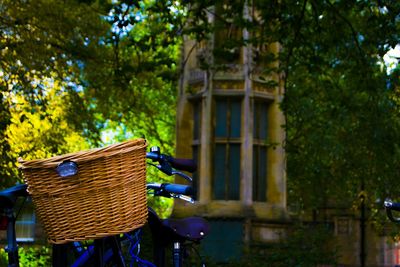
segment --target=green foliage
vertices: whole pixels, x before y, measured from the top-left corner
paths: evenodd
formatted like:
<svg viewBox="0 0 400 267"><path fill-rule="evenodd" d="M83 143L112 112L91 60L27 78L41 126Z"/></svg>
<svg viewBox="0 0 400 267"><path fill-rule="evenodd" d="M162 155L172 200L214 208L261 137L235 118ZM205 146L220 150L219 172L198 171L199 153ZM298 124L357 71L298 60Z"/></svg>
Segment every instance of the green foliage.
<svg viewBox="0 0 400 267"><path fill-rule="evenodd" d="M48 247L38 247L40 248L32 247L28 247L26 248L21 248L19 249L20 261L20 265L23 266L39 267L43 266L43 267L51 265L51 258L50 254L49 249Z"/></svg>
<svg viewBox="0 0 400 267"><path fill-rule="evenodd" d="M334 246L334 236L331 228L329 225L309 224L311 225L298 224L292 228L284 242L264 251L265 254L258 255L254 258L260 262L261 258L262 257L266 258L267 265L276 267L283 266L294 266L303 267L323 265L331 265L336 266L338 257L337 250L338 248Z"/></svg>
<svg viewBox="0 0 400 267"><path fill-rule="evenodd" d="M0 159L0 173L4 187L13 184L18 176L16 169L16 158L21 156L28 159L45 157L86 148L88 143L92 146L97 146L124 140L128 138L145 136L151 145L160 145L164 152L173 152L176 96L175 87L177 79L177 64L179 37L177 33L182 15L178 3L158 3L158 1L145 1L134 3L125 1L108 3L104 1L51 1L40 0L31 2L21 1L3 1L0 10L0 34L4 37L0 41L0 50L2 57L0 64L0 151L2 155ZM53 96L58 100L51 102Z"/></svg>
<svg viewBox="0 0 400 267"><path fill-rule="evenodd" d="M51 260L50 251L48 247L27 246L25 247L20 247L18 252L19 254L19 262L20 266L29 267L44 267L51 266ZM7 261L7 255L4 249L0 249L0 266L7 266L8 262Z"/></svg>
<svg viewBox="0 0 400 267"><path fill-rule="evenodd" d="M160 145L164 153L173 153L175 121L178 48L180 40L178 33L183 15L178 2L168 3L153 1L130 2L126 1L67 1L41 0L30 2L5 0L0 9L0 36L0 51L2 58L0 65L0 151L2 155L0 162L0 187L7 187L21 180L17 167L17 158L32 159L43 158L125 140L131 138L145 136L150 145ZM171 212L171 201L150 197L149 202L165 217ZM171 180L171 177L160 177L153 171L149 171L152 180Z"/></svg>
<svg viewBox="0 0 400 267"><path fill-rule="evenodd" d="M1 24L0 33L2 37L0 41L0 51L2 58L0 65L0 126L0 151L2 155L0 159L0 174L2 178L1 183L7 186L15 183L17 173L15 164L17 156L33 157L53 155L67 149L65 137L70 135L71 131L96 139L96 132L88 104L84 105L82 96L79 92L79 86L80 66L83 61L97 58L99 38L105 31L107 26L94 10L95 6L88 6L75 1L12 1L4 0L0 9ZM57 112L50 110L55 107L55 102L49 103L50 96L49 92L54 89L54 96L58 99ZM79 141L73 147L80 147ZM62 117L58 114L62 108ZM79 140L68 140L74 142Z"/></svg>
<svg viewBox="0 0 400 267"><path fill-rule="evenodd" d="M296 16L283 20L289 27L282 27L282 45L287 47L281 54L288 77L286 83L286 93L283 108L287 116L287 133L288 171L290 195L290 204L299 201L308 209L322 208L332 205L350 207L358 201L358 194L363 190L368 192L368 200L372 206L377 199L383 199L390 194L399 195L400 191L392 186L399 177L396 167L399 163L398 142L400 135L399 120L396 114L397 105L392 99L395 89L388 86L389 77L382 67L382 59L378 56L383 54L392 46L397 34L392 18L400 6L396 4L385 3L384 6L366 5L362 2L337 1L333 4L329 3L309 3L305 1L302 9L296 12ZM377 30L383 26L382 21L387 21L388 27L384 35L376 34L371 29ZM285 10L292 10L293 6L287 5ZM293 32L286 31L293 28ZM383 11L385 7L389 12Z"/></svg>
<svg viewBox="0 0 400 267"><path fill-rule="evenodd" d="M10 148L6 153L13 163L11 167L15 166L17 158L21 157L26 160L46 158L65 153L87 149L89 146L83 137L68 123L66 105L72 99L57 84L57 82L51 81L52 87L47 89L42 98L46 105L37 105L29 103L25 97L21 95L8 94L7 103L9 106L10 115L9 124L4 132L5 138ZM10 184L15 183L15 179L19 178L19 174L15 168L9 168L14 172L10 181L2 181Z"/></svg>
<svg viewBox="0 0 400 267"><path fill-rule="evenodd" d="M4 249L2 247L0 250L0 266L7 266L8 264L7 257L8 257Z"/></svg>
<svg viewBox="0 0 400 267"><path fill-rule="evenodd" d="M111 27L104 40L105 45L102 57L103 63L94 62L88 62L82 77L87 85L84 89L86 99L96 110L98 123L110 125L114 124L118 127L122 127L133 136L138 137L145 136L149 141L151 145L160 145L164 151L172 153L173 148L176 102L176 84L178 75L177 68L179 37L176 33L179 28L180 12L175 3L167 3L156 1L146 1L135 3L117 2L110 8L110 15L104 19L109 22Z"/></svg>

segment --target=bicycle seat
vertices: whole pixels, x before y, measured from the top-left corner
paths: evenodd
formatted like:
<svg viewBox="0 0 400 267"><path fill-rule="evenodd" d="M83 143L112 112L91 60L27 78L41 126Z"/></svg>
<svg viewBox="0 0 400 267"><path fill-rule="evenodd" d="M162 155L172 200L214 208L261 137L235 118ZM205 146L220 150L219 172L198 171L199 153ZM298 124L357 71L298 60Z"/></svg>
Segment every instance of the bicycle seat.
<svg viewBox="0 0 400 267"><path fill-rule="evenodd" d="M182 238L193 241L199 241L207 235L209 231L209 226L208 222L204 219L200 217L190 217L182 219L164 219L162 222L163 226L167 227L173 230L173 232Z"/></svg>
<svg viewBox="0 0 400 267"><path fill-rule="evenodd" d="M12 208L15 204L16 201L18 197L23 196L28 196L27 188L27 184L20 184L0 191L0 207L3 208Z"/></svg>

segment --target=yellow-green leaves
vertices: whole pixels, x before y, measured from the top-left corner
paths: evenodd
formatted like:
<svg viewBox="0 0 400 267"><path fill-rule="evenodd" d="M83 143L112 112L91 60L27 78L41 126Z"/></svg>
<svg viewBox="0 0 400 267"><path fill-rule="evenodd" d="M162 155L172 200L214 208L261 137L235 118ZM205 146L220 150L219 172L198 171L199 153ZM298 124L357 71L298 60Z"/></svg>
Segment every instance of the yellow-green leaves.
<svg viewBox="0 0 400 267"><path fill-rule="evenodd" d="M50 79L49 79L41 84L45 86L40 93L41 97L36 98L36 103L28 101L22 94L18 94L10 93L5 96L5 102L9 107L10 117L10 121L5 131L5 140L9 146L8 156L15 161L19 156L27 160L46 158L57 155L89 148L88 142L85 139L67 120L67 114L66 109L69 104L69 97L61 83ZM16 170L14 169L15 176L17 176Z"/></svg>

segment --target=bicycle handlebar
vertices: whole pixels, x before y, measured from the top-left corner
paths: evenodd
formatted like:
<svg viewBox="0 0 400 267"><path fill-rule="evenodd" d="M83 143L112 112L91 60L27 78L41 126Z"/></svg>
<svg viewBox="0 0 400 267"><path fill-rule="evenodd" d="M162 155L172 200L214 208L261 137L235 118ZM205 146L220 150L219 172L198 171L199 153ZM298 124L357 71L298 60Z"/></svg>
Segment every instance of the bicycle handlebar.
<svg viewBox="0 0 400 267"><path fill-rule="evenodd" d="M172 167L180 170L190 172L192 173L196 171L197 169L197 165L194 160L190 159L174 158L170 156L167 156L167 159L169 163L170 163Z"/></svg>
<svg viewBox="0 0 400 267"><path fill-rule="evenodd" d="M156 196L160 196L172 198L179 198L186 201L193 203L194 203L194 201L191 197L194 193L194 191L192 187L187 185L178 184L162 183L164 184L156 183L151 183L147 184L147 189L155 191L154 195Z"/></svg>
<svg viewBox="0 0 400 267"><path fill-rule="evenodd" d="M160 164L158 165L147 163L153 166L170 176L173 175L178 175L184 178L190 182L192 182L192 178L181 171L194 172L197 168L195 161L190 159L180 159L160 153L160 148L156 146L150 148L150 152L146 152L146 158L150 159L154 162L158 162ZM179 184L173 184L165 183L161 184L157 183L147 184L147 189L154 190L154 196L162 196L171 198L179 198L188 202L195 203L191 196L193 196L194 192L191 186Z"/></svg>
<svg viewBox="0 0 400 267"><path fill-rule="evenodd" d="M167 193L178 194L182 194L190 196L193 194L193 189L191 186L178 184L162 183L164 184L154 183L149 183L151 184L147 184L147 189L152 189L158 191L162 190L163 191Z"/></svg>
<svg viewBox="0 0 400 267"><path fill-rule="evenodd" d="M28 197L27 186L26 184L19 184L14 186L0 191L0 209L6 208L6 207L11 208L15 205L15 201L16 203L18 197Z"/></svg>
<svg viewBox="0 0 400 267"><path fill-rule="evenodd" d="M396 211L400 211L400 203L398 203L394 202L389 199L386 199L384 202L384 206L386 210L387 215L390 220L397 223L400 223L400 217L394 217L392 211L392 210Z"/></svg>
<svg viewBox="0 0 400 267"><path fill-rule="evenodd" d="M146 152L146 157L154 161L158 161L161 165L168 163L174 168L179 170L191 172L192 173L196 171L197 167L197 165L194 160L190 159L181 159L155 152Z"/></svg>

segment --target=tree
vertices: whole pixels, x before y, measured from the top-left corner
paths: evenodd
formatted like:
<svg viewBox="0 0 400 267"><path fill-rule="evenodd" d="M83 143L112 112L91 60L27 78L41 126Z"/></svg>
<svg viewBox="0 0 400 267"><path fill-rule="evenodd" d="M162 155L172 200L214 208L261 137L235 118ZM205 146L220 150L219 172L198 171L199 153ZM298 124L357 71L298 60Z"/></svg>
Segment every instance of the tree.
<svg viewBox="0 0 400 267"><path fill-rule="evenodd" d="M5 140L11 149L6 152L12 163L11 167L16 163L19 156L25 160L47 158L56 155L64 154L68 152L80 151L89 148L89 142L78 132L68 124L68 107L72 105L73 98L66 92L62 90L62 86L59 85L57 81L52 81L48 80L43 82L47 87L44 91L42 98L43 102L47 102L45 106L38 104L34 105L28 101L23 95L10 95L7 97L10 114L10 122L5 132ZM7 185L17 182L14 180L20 178L16 168L9 168L11 178L9 181L2 181Z"/></svg>
<svg viewBox="0 0 400 267"><path fill-rule="evenodd" d="M71 130L83 133L94 140L98 139L97 133L92 114L88 110L90 106L84 104L78 80L81 70L82 62L98 58L100 37L107 29L107 24L102 21L97 12L92 11L98 6L91 6L75 1L14 1L2 0L0 11L0 50L2 58L0 62L0 98L1 102L0 119L0 151L2 156L0 160L0 174L6 184L10 184L15 178L15 153L10 140L18 139L15 131L8 127L20 127L27 118L41 118L37 123L30 123L35 127L52 121L53 112L48 108L54 104L49 103L48 95L51 87L49 83L58 84L57 92L62 95L69 92L68 106L62 107L66 114L61 117L68 121L68 127L63 127L59 129L61 135L68 135ZM51 139L42 138L40 130L34 141L44 141L43 146L53 147L52 153L59 152L55 147L65 144L65 139ZM23 103L23 114L20 119L21 124L17 123L16 113L20 107L15 101Z"/></svg>
<svg viewBox="0 0 400 267"><path fill-rule="evenodd" d="M73 132L81 134L93 146L101 145L101 137L108 136L102 132L112 130L114 138L116 129L123 129L117 137L121 139L145 136L154 144L160 144L165 151L172 153L175 105L176 63L178 52L176 28L172 23L180 19L181 13L172 3L117 1L110 3L103 1L49 1L45 0L31 1L12 1L4 0L0 9L0 33L2 37L0 44L2 59L0 63L1 88L0 149L2 153L0 174L10 183L15 177L15 162L17 154L28 157L50 156L64 151L64 138L56 139L35 127L51 124L58 129L59 137L69 136ZM44 142L39 146L32 148L33 154L28 155L16 145L16 133L27 134L14 130L27 122L32 126L31 131L36 131L35 140ZM58 124L52 120L54 106L48 97L50 91L63 96L62 106L63 114L59 119L64 120ZM16 107L15 101L23 101L25 112L17 124L16 112L22 107ZM57 88L55 92L49 83L57 83ZM66 122L69 127L62 127ZM38 123L30 123L34 119Z"/></svg>
<svg viewBox="0 0 400 267"><path fill-rule="evenodd" d="M180 29L179 23L182 15L175 3L154 1L115 1L109 13L104 19L111 24L111 29L104 38L105 54L102 58L103 64L94 61L87 64L81 78L87 86L85 86L85 96L95 107L103 123L112 122L122 125L135 136L145 136L150 139L150 143L161 145L164 151L173 152L175 116L176 88L178 74L177 65L180 39L177 33Z"/></svg>
<svg viewBox="0 0 400 267"><path fill-rule="evenodd" d="M282 55L285 63L284 68L287 73L287 91L283 108L287 115L288 145L288 169L291 179L290 188L299 194L293 194L292 202L299 198L310 209L330 206L329 199L335 199L335 205L351 207L352 202L357 202L360 191L367 191L371 205L378 199L382 199L388 194L396 194L400 192L390 186L398 177L396 170L399 160L398 154L399 120L396 113L397 104L392 101L394 90L388 84L389 78L383 66L382 57L397 41L397 14L400 7L397 3L388 3L368 1L353 3L342 1L331 3L327 1L304 1L299 12L293 11L294 16L281 19L286 24L280 36L287 35L292 38L281 39L282 45L288 47ZM292 34L284 29L293 29ZM291 10L287 4L286 10Z"/></svg>

